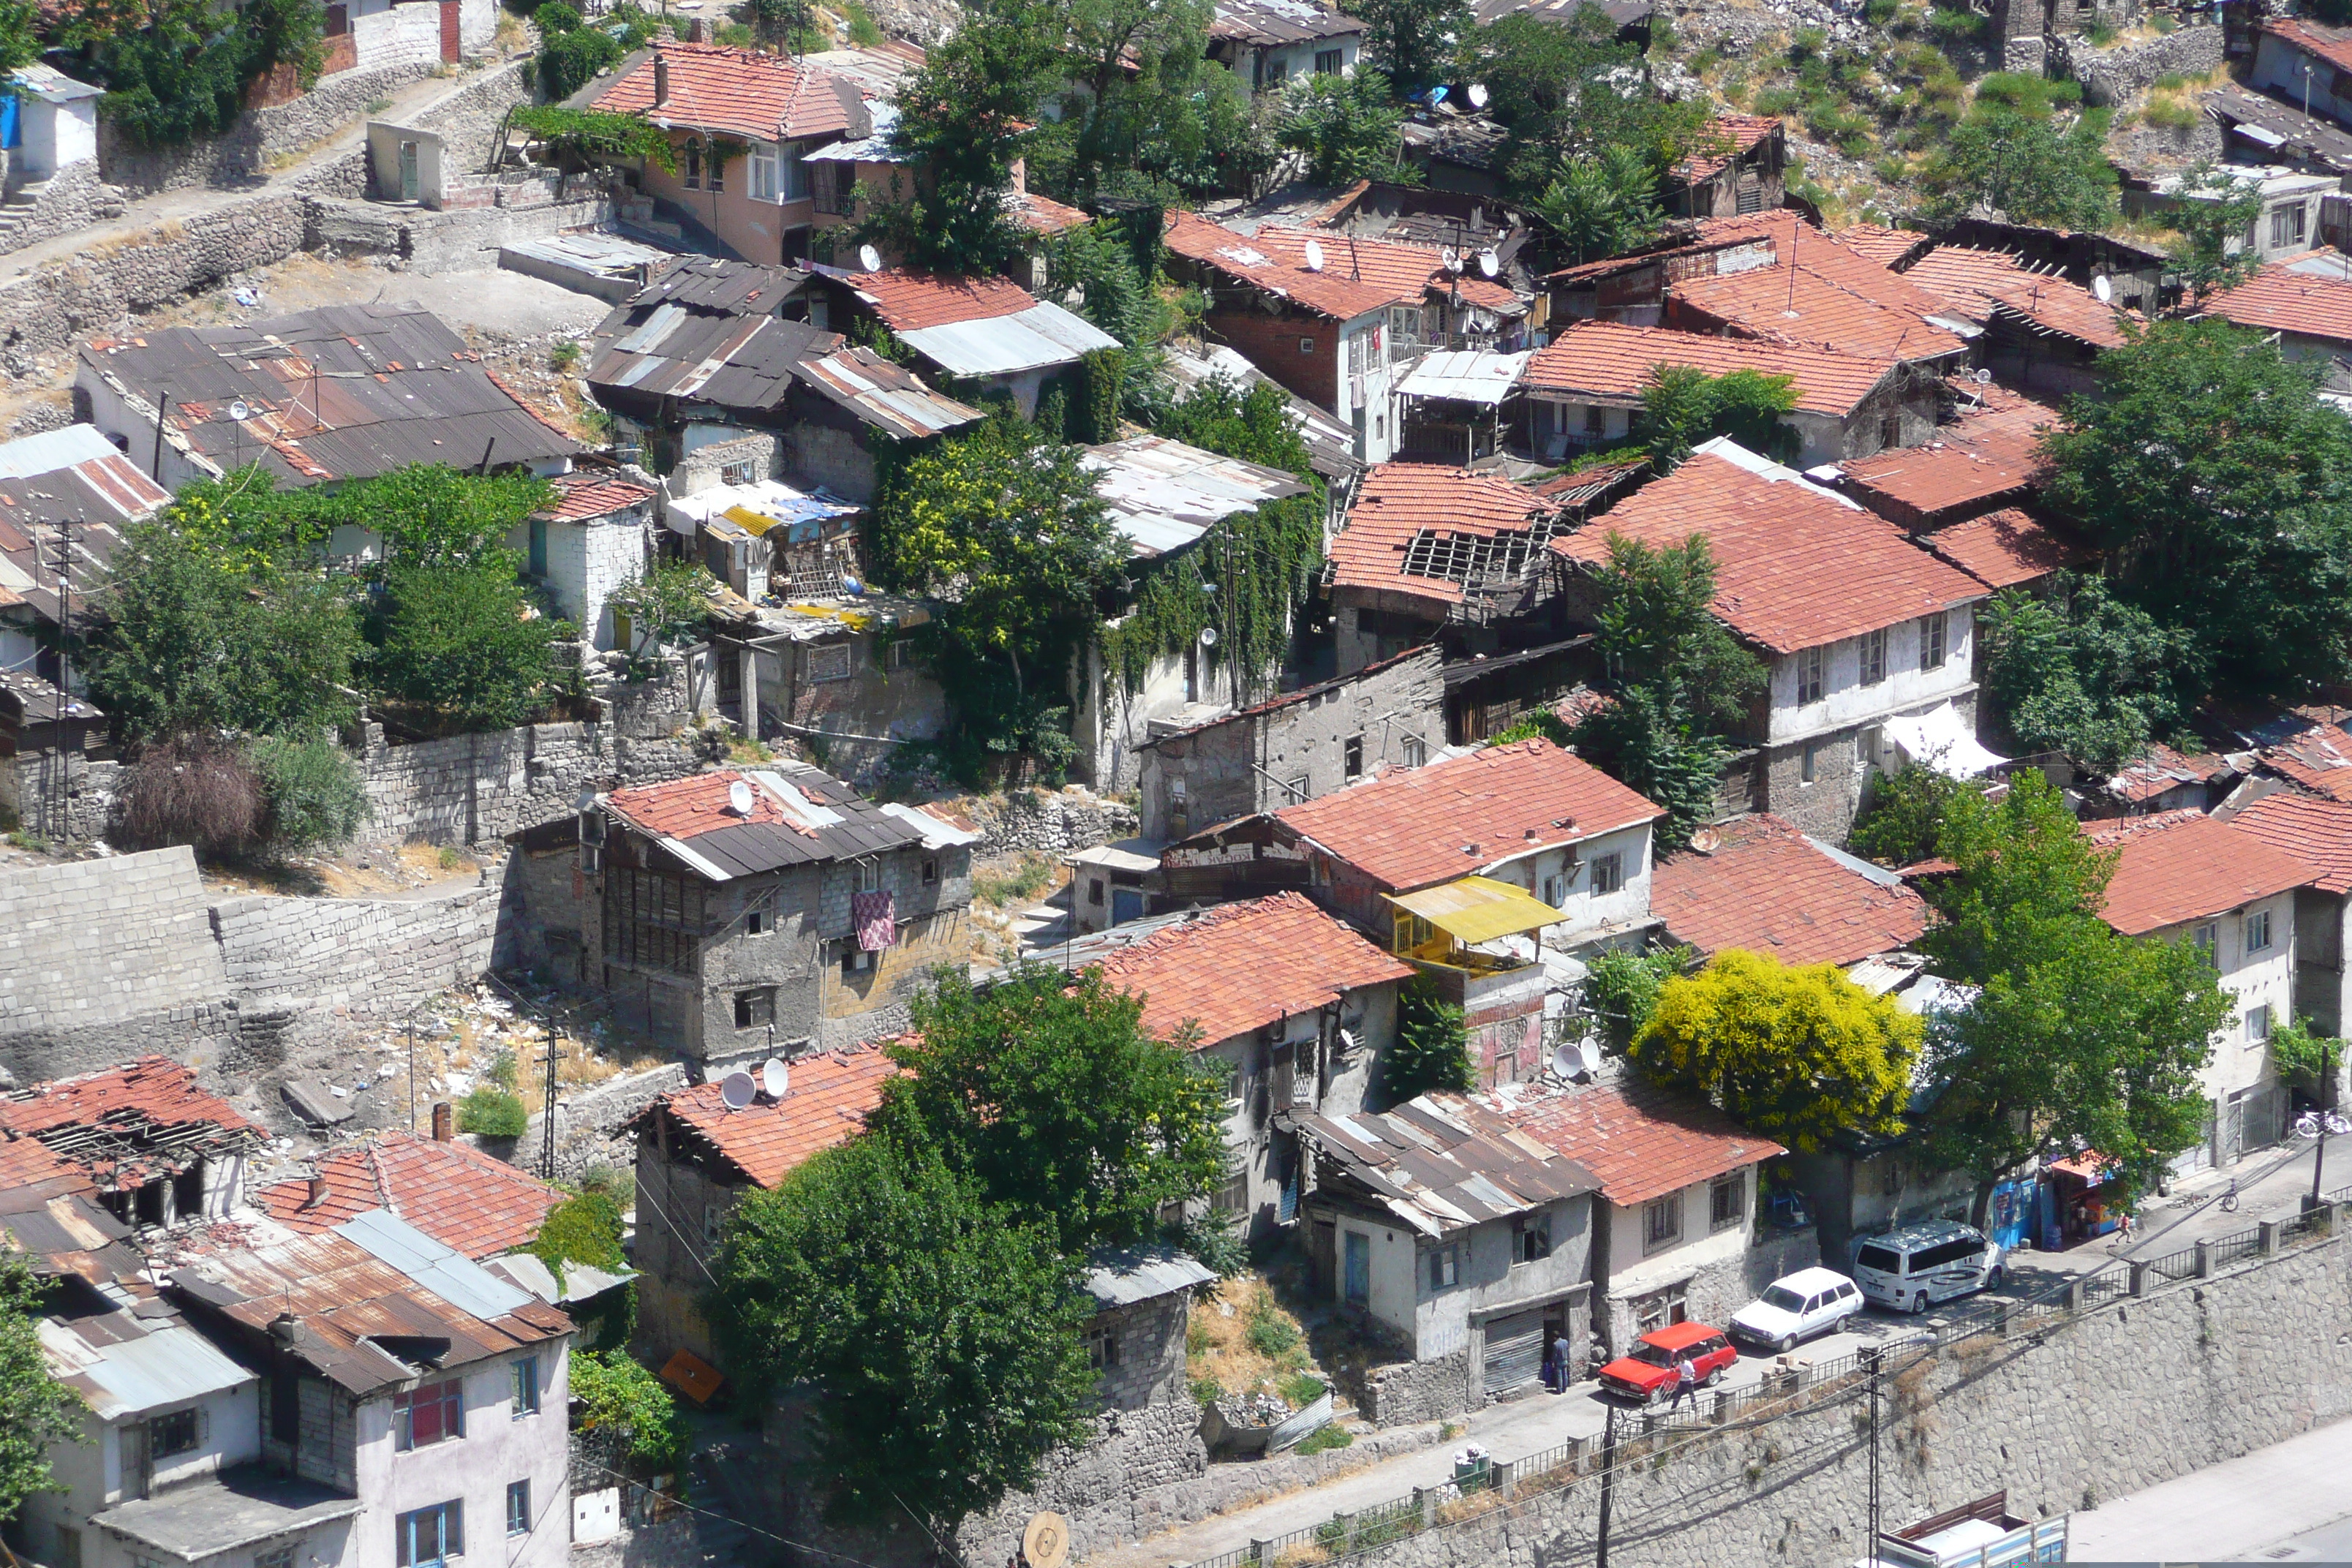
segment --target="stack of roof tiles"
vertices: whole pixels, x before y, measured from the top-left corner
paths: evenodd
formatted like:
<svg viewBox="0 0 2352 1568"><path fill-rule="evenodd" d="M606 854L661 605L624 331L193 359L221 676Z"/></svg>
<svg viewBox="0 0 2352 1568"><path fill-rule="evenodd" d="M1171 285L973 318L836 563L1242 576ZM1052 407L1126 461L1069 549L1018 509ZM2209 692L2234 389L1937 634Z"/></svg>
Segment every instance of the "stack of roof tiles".
<svg viewBox="0 0 2352 1568"><path fill-rule="evenodd" d="M1687 851L1660 862L1652 876L1651 909L1675 938L1709 955L1730 949L1759 952L1790 964L1849 964L1904 947L1925 933L1926 902L1892 872L1881 872L1826 848L1779 816L1759 813L1717 828L1714 849Z"/></svg>
<svg viewBox="0 0 2352 1568"><path fill-rule="evenodd" d="M741 1110L728 1109L719 1082L708 1083L672 1092L637 1117L635 1126L656 1116L667 1118L671 1136L683 1136L709 1149L749 1181L770 1189L812 1156L856 1136L880 1103L885 1085L898 1069L880 1045L868 1046L797 1058L789 1063L787 1089L781 1099L762 1094Z"/></svg>
<svg viewBox="0 0 2352 1568"><path fill-rule="evenodd" d="M490 1258L530 1245L549 1213L564 1200L562 1192L517 1168L458 1142L438 1142L404 1131L393 1131L322 1152L314 1163L323 1191L314 1200L309 1181L296 1180L268 1186L257 1194L260 1206L296 1235L319 1235L364 1213L385 1209L461 1255L476 1259Z"/></svg>
<svg viewBox="0 0 2352 1568"><path fill-rule="evenodd" d="M1187 1026L1198 1026L1200 1045L1208 1045L1333 1004L1347 991L1411 978L1415 972L1294 891L1263 899L1213 907L1107 957L1098 967L1107 983L1144 997L1143 1027L1160 1038L1171 1038Z"/></svg>

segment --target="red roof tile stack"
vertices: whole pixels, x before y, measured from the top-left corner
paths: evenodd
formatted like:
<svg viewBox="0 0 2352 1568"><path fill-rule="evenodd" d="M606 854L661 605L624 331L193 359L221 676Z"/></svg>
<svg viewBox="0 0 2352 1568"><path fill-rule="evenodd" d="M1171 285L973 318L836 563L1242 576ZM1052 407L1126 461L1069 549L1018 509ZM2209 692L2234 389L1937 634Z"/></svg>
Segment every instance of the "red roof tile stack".
<svg viewBox="0 0 2352 1568"><path fill-rule="evenodd" d="M262 1208L299 1235L317 1235L367 1212L383 1208L445 1245L477 1261L530 1245L550 1211L565 1200L563 1193L530 1174L459 1142L440 1142L404 1131L394 1131L330 1149L314 1162L325 1187L318 1202L311 1202L309 1181L298 1179L267 1187L257 1195Z"/></svg>
<svg viewBox="0 0 2352 1568"><path fill-rule="evenodd" d="M2145 935L2191 921L2214 916L2313 881L2312 870L2259 837L2196 811L2178 811L2084 826L2087 837L2100 847L2116 849L2118 858L2102 914L2110 925L2126 935Z"/></svg>
<svg viewBox="0 0 2352 1568"><path fill-rule="evenodd" d="M2263 753L2263 763L2305 788L2339 800L2352 801L2352 735L2336 723L2322 723Z"/></svg>
<svg viewBox="0 0 2352 1568"><path fill-rule="evenodd" d="M1917 547L1895 525L1805 481L1792 470L1761 462L1727 441L1702 446L1675 473L1643 489L1550 549L1569 559L1593 564L1604 561L1612 534L1658 547L1680 544L1695 532L1707 537L1717 559L1715 615L1739 635L1774 653L1793 653L1922 616L1987 596L1982 584Z"/></svg>
<svg viewBox="0 0 2352 1568"><path fill-rule="evenodd" d="M593 106L600 112L640 114L659 123L766 142L848 132L852 125L850 105L859 94L851 79L782 55L703 44L664 43L598 96ZM667 66L668 96L661 105L655 104L656 59Z"/></svg>
<svg viewBox="0 0 2352 1568"><path fill-rule="evenodd" d="M2241 285L2200 302L2203 310L2244 327L2265 331L2280 331L2341 342L2352 342L2352 258L2346 258L2342 273L2315 274L2276 263L2265 266Z"/></svg>
<svg viewBox="0 0 2352 1568"><path fill-rule="evenodd" d="M731 786L738 782L749 783L738 770L721 770L658 784L612 792L605 799L609 807L646 833L683 840L718 829L763 824L791 825L785 812L757 785L751 787L752 809L747 816L735 814L730 802Z"/></svg>
<svg viewBox="0 0 2352 1568"><path fill-rule="evenodd" d="M1907 280L1944 300L1955 313L1982 323L2002 306L2037 326L2104 350L2119 346L2126 341L2121 322L2140 319L2135 314L2099 301L2090 290L2059 275L2038 272L2008 252L1941 245L1901 274Z"/></svg>
<svg viewBox="0 0 2352 1568"><path fill-rule="evenodd" d="M1790 375L1798 409L1836 417L1848 416L1898 365L1894 362L1750 340L1728 338L1600 321L1574 323L1530 359L1521 374L1521 384L1528 388L1587 394L1595 397L1638 401L1650 385L1654 365L1692 366L1712 376L1748 369L1769 375Z"/></svg>
<svg viewBox="0 0 2352 1568"><path fill-rule="evenodd" d="M1530 738L1392 774L1276 812L1277 820L1389 889L1408 891L1456 879L1510 859L1649 822L1664 814L1662 808L1549 741Z"/></svg>
<svg viewBox="0 0 2352 1568"><path fill-rule="evenodd" d="M1913 447L1885 451L1842 465L1847 484L1883 514L1911 526L1927 525L1938 517L1963 515L2040 485L2044 468L2039 450L2041 432L2060 423L2056 410L2005 389L1971 383L1954 383L1961 400L1958 421L1939 428L1934 439Z"/></svg>
<svg viewBox="0 0 2352 1568"><path fill-rule="evenodd" d="M1774 265L1723 277L1693 278L1670 284L1667 320L1727 330L1736 334L1862 356L1912 361L1958 355L1969 347L1966 337L1928 319L1952 315L1945 301L1805 225L1800 216L1785 213L1774 235Z"/></svg>
<svg viewBox="0 0 2352 1568"><path fill-rule="evenodd" d="M2261 798L2239 812L2227 825L2233 831L2248 834L2300 864L2312 878L2311 886L2332 894L2352 893L2352 803L2285 790Z"/></svg>
<svg viewBox="0 0 2352 1568"><path fill-rule="evenodd" d="M1628 1074L1616 1083L1567 1090L1525 1099L1498 1094L1481 1098L1526 1136L1585 1167L1599 1181L1609 1202L1622 1207L1640 1205L1787 1152L1782 1145L1741 1128L1717 1110Z"/></svg>
<svg viewBox="0 0 2352 1568"><path fill-rule="evenodd" d="M1206 1046L1337 1002L1344 992L1412 978L1415 972L1294 891L1258 900L1214 907L1109 956L1097 967L1118 990L1143 994L1143 1026L1157 1037L1169 1038L1188 1023L1200 1026L1200 1045Z"/></svg>
<svg viewBox="0 0 2352 1568"><path fill-rule="evenodd" d="M1172 252L1322 315L1343 321L1391 305L1419 305L1433 294L1456 290L1465 302L1507 315L1522 314L1525 305L1509 288L1474 274L1447 278L1437 248L1397 241L1359 238L1338 233L1268 224L1248 236L1185 210L1171 214L1164 241ZM1318 245L1324 258L1320 270L1309 269L1306 247Z"/></svg>
<svg viewBox="0 0 2352 1568"><path fill-rule="evenodd" d="M1483 538L1533 532L1555 507L1533 490L1496 476L1444 465L1391 462L1374 467L1362 480L1342 531L1329 549L1333 585L1379 588L1452 604L1464 599L1463 587L1449 579L1403 573L1408 546L1423 531L1437 530Z"/></svg>
<svg viewBox="0 0 2352 1568"><path fill-rule="evenodd" d="M752 1183L770 1189L808 1159L856 1135L881 1100L884 1086L898 1069L878 1044L798 1058L789 1062L787 1093L780 1100L760 1099L741 1110L728 1110L717 1081L672 1092L640 1114L638 1121L657 1114L669 1117L674 1131L700 1140Z"/></svg>
<svg viewBox="0 0 2352 1568"><path fill-rule="evenodd" d="M885 323L898 332L1012 315L1033 309L1038 301L1024 289L1006 278L956 278L898 268L852 274L845 281L866 299Z"/></svg>
<svg viewBox="0 0 2352 1568"><path fill-rule="evenodd" d="M2078 566L2089 559L2088 552L2061 540L2020 510L2008 509L1949 526L1922 537L1920 542L1990 588L2000 589L2036 581L2058 570Z"/></svg>
<svg viewBox="0 0 2352 1568"><path fill-rule="evenodd" d="M1906 885L1881 883L1829 856L1785 819L1759 813L1719 828L1717 847L1710 852L1687 851L1660 862L1654 872L1650 907L1675 937L1709 955L1733 948L1765 954L1789 964L1849 964L1904 947L1924 934L1927 910L1919 895Z"/></svg>

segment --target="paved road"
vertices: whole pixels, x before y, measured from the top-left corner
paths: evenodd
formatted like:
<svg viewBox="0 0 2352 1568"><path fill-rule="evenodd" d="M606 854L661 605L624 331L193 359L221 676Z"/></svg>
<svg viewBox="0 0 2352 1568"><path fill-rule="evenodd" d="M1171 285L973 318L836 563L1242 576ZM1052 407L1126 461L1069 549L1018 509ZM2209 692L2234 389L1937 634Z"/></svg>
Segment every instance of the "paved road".
<svg viewBox="0 0 2352 1568"><path fill-rule="evenodd" d="M2339 1422L2074 1515L2070 1527L2069 1561L2077 1563L2226 1561L2352 1562L2352 1491L2342 1479L2352 1468L2352 1420Z"/></svg>

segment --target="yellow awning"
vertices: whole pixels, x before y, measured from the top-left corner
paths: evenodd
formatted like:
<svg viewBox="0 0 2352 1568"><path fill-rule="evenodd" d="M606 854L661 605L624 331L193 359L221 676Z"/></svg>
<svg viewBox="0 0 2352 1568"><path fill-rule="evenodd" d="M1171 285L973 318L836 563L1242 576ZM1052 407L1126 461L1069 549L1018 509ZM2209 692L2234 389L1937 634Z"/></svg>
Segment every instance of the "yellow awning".
<svg viewBox="0 0 2352 1568"><path fill-rule="evenodd" d="M728 508L721 515L725 518L740 525L756 537L764 535L766 531L780 525L781 521L741 505Z"/></svg>
<svg viewBox="0 0 2352 1568"><path fill-rule="evenodd" d="M1565 920L1567 915L1516 886L1492 879L1472 876L1447 884L1391 898L1391 902L1472 947L1507 935L1536 930Z"/></svg>

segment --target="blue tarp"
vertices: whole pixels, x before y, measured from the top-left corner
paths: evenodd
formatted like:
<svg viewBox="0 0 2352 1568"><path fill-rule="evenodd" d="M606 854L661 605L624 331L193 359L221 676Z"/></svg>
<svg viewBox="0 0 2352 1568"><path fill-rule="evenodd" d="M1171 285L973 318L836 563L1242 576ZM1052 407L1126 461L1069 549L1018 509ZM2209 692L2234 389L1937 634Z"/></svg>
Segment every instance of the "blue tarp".
<svg viewBox="0 0 2352 1568"><path fill-rule="evenodd" d="M16 92L0 89L0 149L14 149L21 145L21 128L20 98Z"/></svg>

